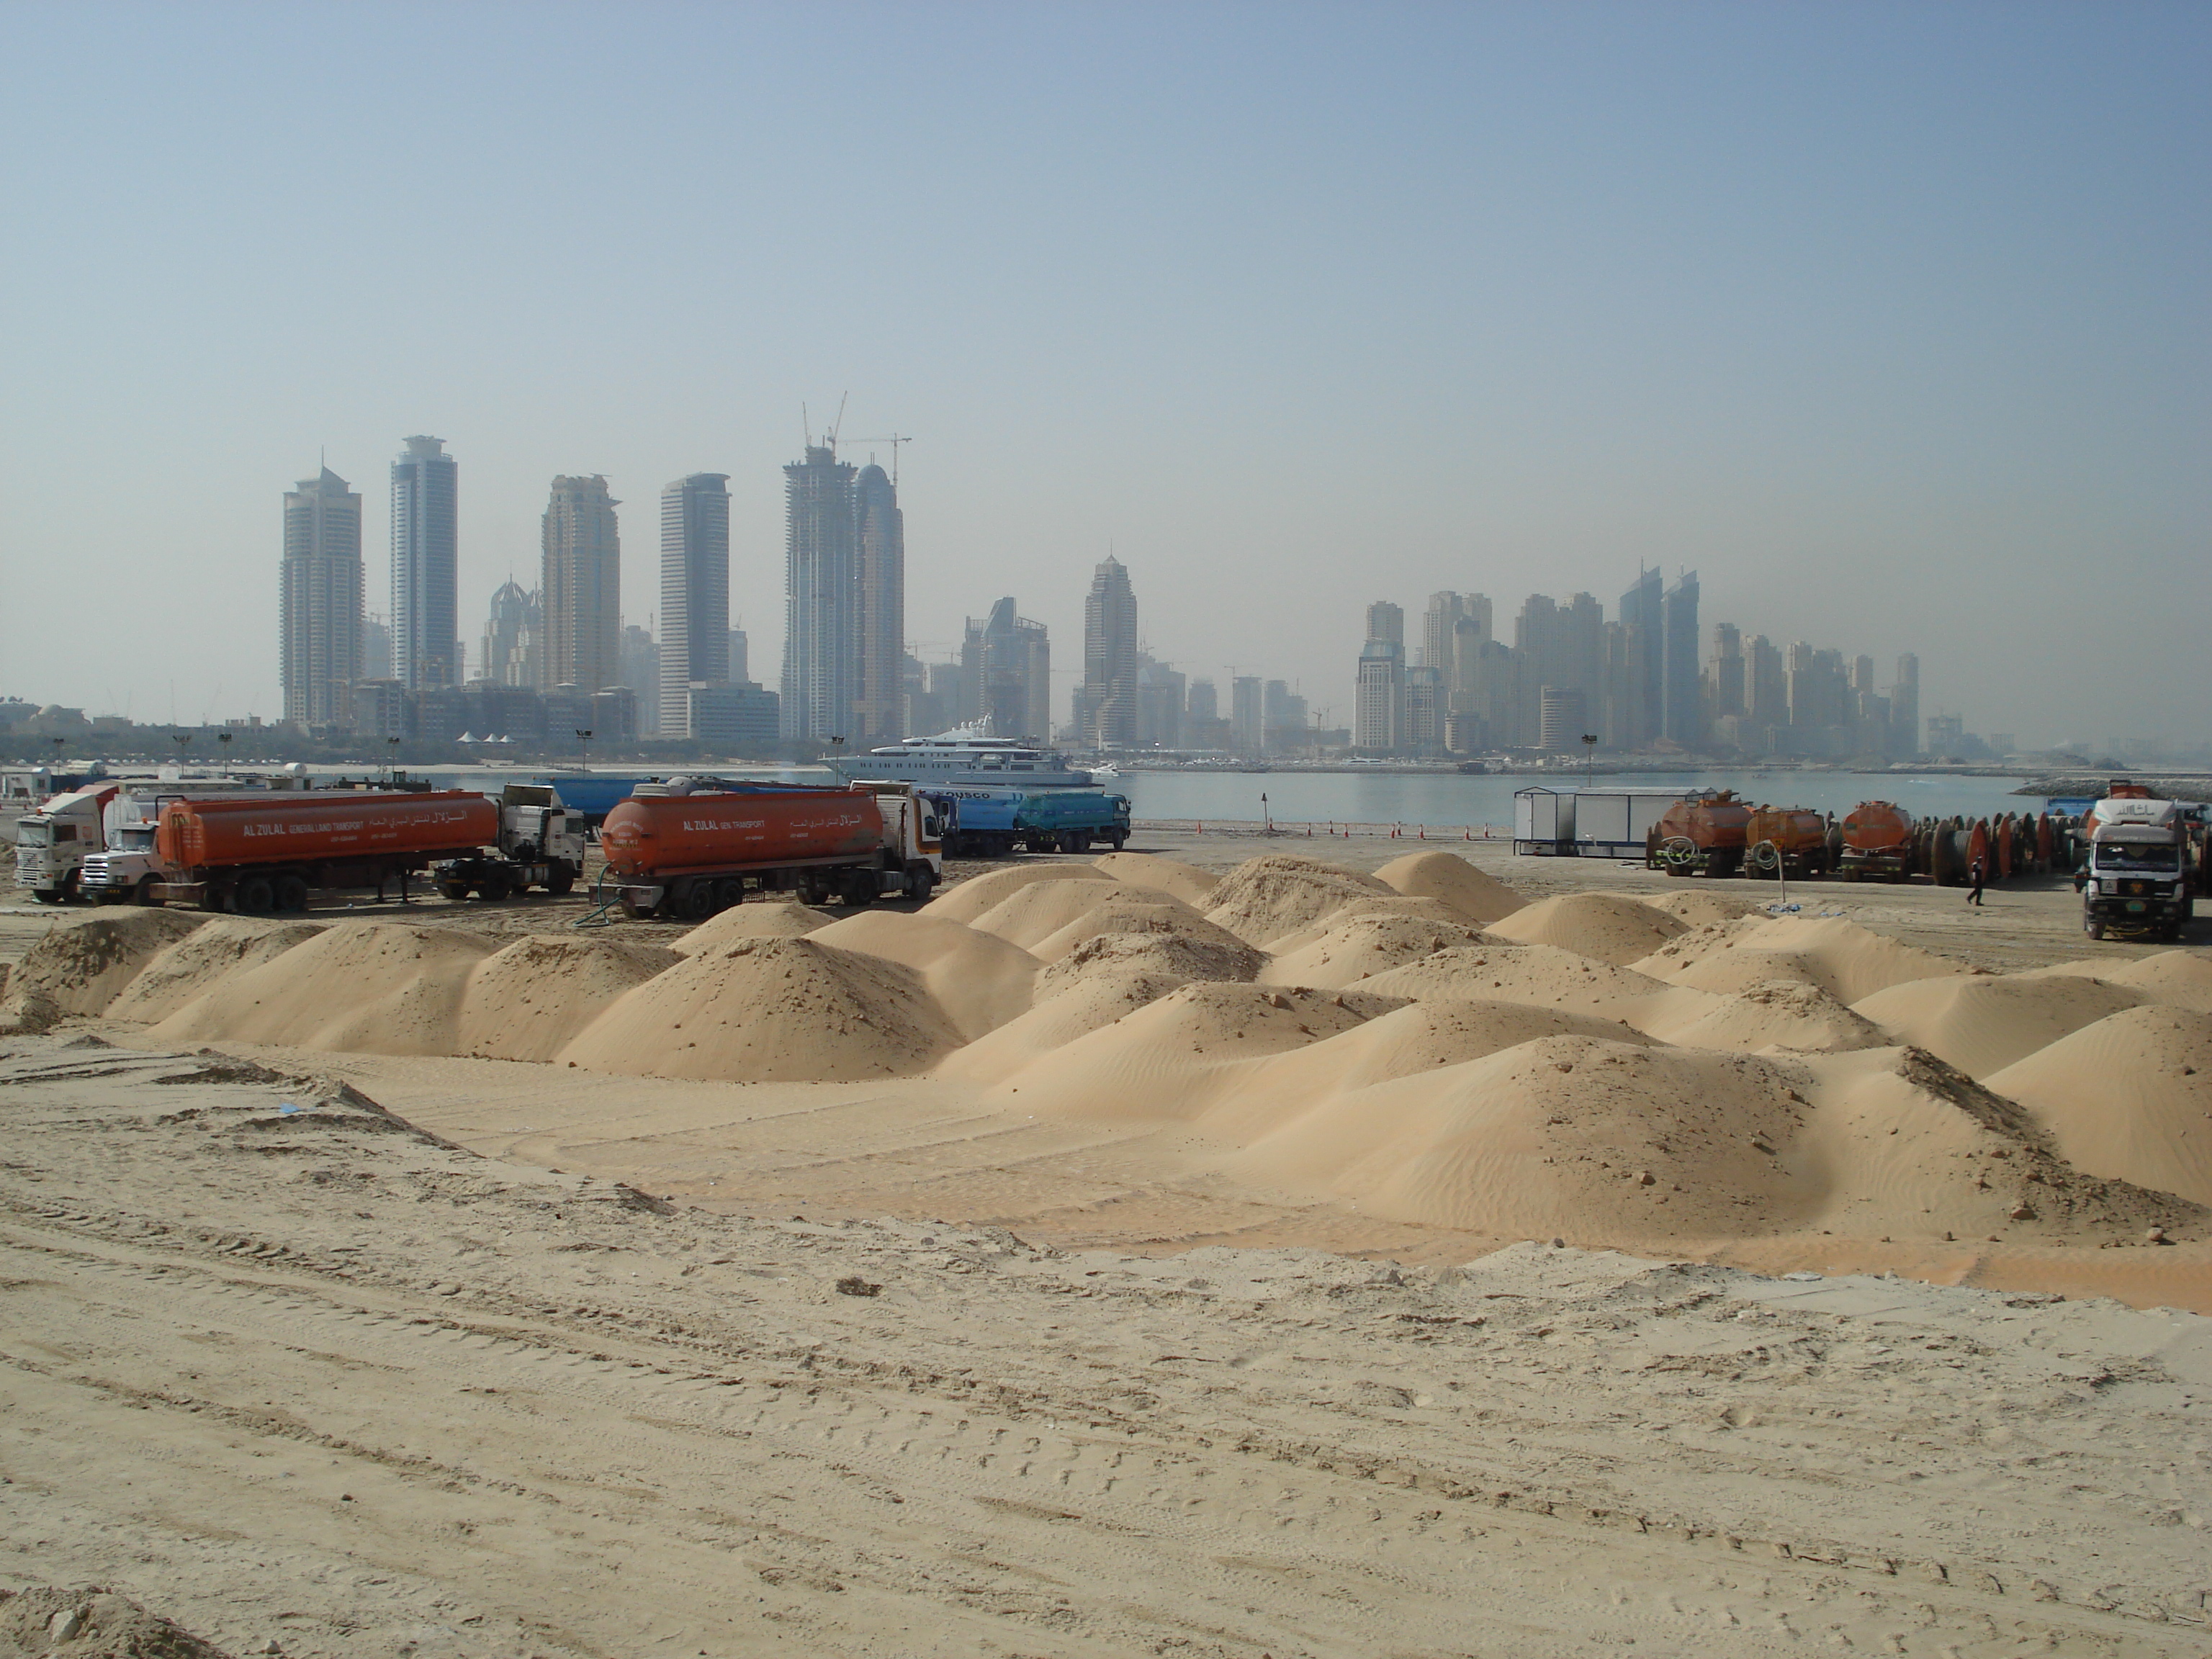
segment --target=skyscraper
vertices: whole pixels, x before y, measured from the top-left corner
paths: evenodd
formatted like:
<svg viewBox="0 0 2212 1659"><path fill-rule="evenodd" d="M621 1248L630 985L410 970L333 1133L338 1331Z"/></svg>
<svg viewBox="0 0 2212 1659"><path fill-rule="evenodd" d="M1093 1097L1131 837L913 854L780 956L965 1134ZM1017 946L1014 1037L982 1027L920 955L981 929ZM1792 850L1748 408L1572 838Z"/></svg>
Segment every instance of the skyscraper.
<svg viewBox="0 0 2212 1659"><path fill-rule="evenodd" d="M1922 753L1919 709L1919 665L1917 654L1907 653L1898 657L1895 679L1890 696L1890 711L1893 731L1893 752L1908 758Z"/></svg>
<svg viewBox="0 0 2212 1659"><path fill-rule="evenodd" d="M1128 747L1135 743L1138 641L1137 605L1126 568L1111 556L1096 567L1093 584L1085 604L1085 678L1077 693L1075 720L1081 740L1097 748Z"/></svg>
<svg viewBox="0 0 2212 1659"><path fill-rule="evenodd" d="M285 496L283 552L281 572L282 673L285 720L301 726L350 723L353 683L362 675L362 502L345 481L325 466L317 478L304 480Z"/></svg>
<svg viewBox="0 0 2212 1659"><path fill-rule="evenodd" d="M542 527L543 574L540 593L542 637L537 664L544 688L572 684L588 695L620 684L620 551L616 507L603 475L555 477Z"/></svg>
<svg viewBox="0 0 2212 1659"><path fill-rule="evenodd" d="M457 466L438 438L418 435L407 438L405 453L391 465L392 625L395 675L408 689L418 690L458 684L460 678L461 653L458 632L457 566Z"/></svg>
<svg viewBox="0 0 2212 1659"><path fill-rule="evenodd" d="M1642 747L1662 733L1663 712L1662 574L1655 570L1640 570L1637 582L1621 596L1618 620L1629 633L1621 642L1621 656L1631 666L1633 680L1616 684L1613 691L1620 702L1613 722L1619 736L1608 738L1624 748Z"/></svg>
<svg viewBox="0 0 2212 1659"><path fill-rule="evenodd" d="M903 525L894 485L880 466L872 464L860 470L854 485L857 586L854 626L856 637L853 725L854 746L895 742L908 735L904 728L902 672L905 656Z"/></svg>
<svg viewBox="0 0 2212 1659"><path fill-rule="evenodd" d="M694 684L714 684L727 681L729 551L727 474L691 474L665 487L661 499L660 635L659 660L661 737L690 738L690 690Z"/></svg>
<svg viewBox="0 0 2212 1659"><path fill-rule="evenodd" d="M481 649L479 678L508 686L539 688L542 658L542 611L539 595L526 592L511 580L494 593Z"/></svg>
<svg viewBox="0 0 2212 1659"><path fill-rule="evenodd" d="M962 712L969 719L988 720L992 734L1006 739L1043 738L1049 735L1049 645L1045 625L1019 617L1015 599L1010 596L997 601L987 618L967 618L962 655Z"/></svg>
<svg viewBox="0 0 2212 1659"><path fill-rule="evenodd" d="M1697 750L1705 741L1698 617L1698 585L1695 571L1687 571L1664 593L1662 604L1662 732L1667 739L1686 750Z"/></svg>
<svg viewBox="0 0 2212 1659"><path fill-rule="evenodd" d="M836 737L857 746L856 709L858 631L857 518L854 485L856 468L837 459L833 447L809 445L803 462L787 465L787 632L781 683L781 731L786 740L826 742Z"/></svg>
<svg viewBox="0 0 2212 1659"><path fill-rule="evenodd" d="M1358 661L1352 742L1360 750L1389 752L1402 748L1405 741L1406 673L1403 609L1393 602L1377 601L1367 609L1367 637Z"/></svg>

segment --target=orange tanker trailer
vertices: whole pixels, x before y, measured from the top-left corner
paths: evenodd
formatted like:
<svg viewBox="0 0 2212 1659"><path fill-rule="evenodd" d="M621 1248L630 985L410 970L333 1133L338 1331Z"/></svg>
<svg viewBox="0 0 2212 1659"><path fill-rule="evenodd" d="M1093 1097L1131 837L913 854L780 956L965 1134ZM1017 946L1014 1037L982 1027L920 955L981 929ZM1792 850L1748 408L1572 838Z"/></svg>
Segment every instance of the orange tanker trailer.
<svg viewBox="0 0 2212 1659"><path fill-rule="evenodd" d="M858 783L845 788L780 787L678 795L641 792L615 805L602 824L601 842L607 866L601 893L634 918L653 914L700 921L743 900L748 891L794 891L804 902L818 903L835 895L854 906L893 893L926 901L942 873L941 844L934 810L904 785Z"/></svg>
<svg viewBox="0 0 2212 1659"><path fill-rule="evenodd" d="M1859 804L1844 817L1842 826L1843 849L1838 875L1845 880L1877 879L1900 883L1907 878L1914 831L1914 821L1907 811L1887 801L1875 800Z"/></svg>
<svg viewBox="0 0 2212 1659"><path fill-rule="evenodd" d="M380 899L386 882L397 878L404 896L407 875L443 860L471 857L499 842L499 807L474 792L386 793L330 791L171 800L162 807L154 842L161 876L143 890L153 901L177 900L250 915L304 908L311 890L374 885Z"/></svg>
<svg viewBox="0 0 2212 1659"><path fill-rule="evenodd" d="M1686 797L1675 802L1661 817L1654 830L1654 862L1671 876L1685 877L1701 873L1718 877L1735 875L1742 865L1751 815L1749 808L1729 791Z"/></svg>
<svg viewBox="0 0 2212 1659"><path fill-rule="evenodd" d="M1829 860L1827 822L1820 813L1808 809L1782 808L1762 805L1751 812L1745 831L1746 869L1754 876L1778 872L1791 877L1819 875L1826 870Z"/></svg>

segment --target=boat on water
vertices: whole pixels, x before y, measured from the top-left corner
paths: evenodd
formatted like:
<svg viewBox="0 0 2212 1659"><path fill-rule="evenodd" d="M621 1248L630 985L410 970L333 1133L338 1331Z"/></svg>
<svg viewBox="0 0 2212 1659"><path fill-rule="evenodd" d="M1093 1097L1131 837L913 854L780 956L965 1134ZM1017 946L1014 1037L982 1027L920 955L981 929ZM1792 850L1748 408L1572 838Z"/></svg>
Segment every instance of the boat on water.
<svg viewBox="0 0 2212 1659"><path fill-rule="evenodd" d="M918 784L1022 786L1040 788L1088 787L1094 782L1092 771L1073 765L1065 753L1027 740L991 736L986 722L935 735L877 747L862 754L830 757L824 763L844 781L863 779L913 782Z"/></svg>

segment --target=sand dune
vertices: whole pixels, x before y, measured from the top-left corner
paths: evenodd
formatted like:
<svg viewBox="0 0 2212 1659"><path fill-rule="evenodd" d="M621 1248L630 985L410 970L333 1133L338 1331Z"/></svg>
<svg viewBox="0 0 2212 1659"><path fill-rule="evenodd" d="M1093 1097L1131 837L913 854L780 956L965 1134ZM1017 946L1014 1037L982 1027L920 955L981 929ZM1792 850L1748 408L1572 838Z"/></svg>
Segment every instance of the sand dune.
<svg viewBox="0 0 2212 1659"><path fill-rule="evenodd" d="M963 880L944 890L922 908L921 914L971 925L982 915L1021 888L1036 882L1088 880L1109 883L1115 878L1098 866L1070 860L1018 863Z"/></svg>
<svg viewBox="0 0 2212 1659"><path fill-rule="evenodd" d="M2139 992L2148 1000L2212 1015L2212 959L2200 951L2171 950L2154 953L2129 963L2102 957L2029 969L2011 977L2024 979L2054 978L2091 978Z"/></svg>
<svg viewBox="0 0 2212 1659"><path fill-rule="evenodd" d="M1250 982L1257 979L1270 958L1218 929L1211 934L1176 932L1103 933L1090 939L1047 966L1036 982L1034 1000L1039 1002L1062 994L1084 981L1103 975L1123 975L1134 973L1168 977L1174 985L1193 981Z"/></svg>
<svg viewBox="0 0 2212 1659"><path fill-rule="evenodd" d="M926 914L866 909L833 923L811 936L814 942L884 959L912 969L964 1038L976 1038L1027 1012L1041 963L1036 957L993 934Z"/></svg>
<svg viewBox="0 0 2212 1659"><path fill-rule="evenodd" d="M1765 919L1766 914L1761 903L1723 894L1679 887L1672 890L1638 896L1640 902L1674 916L1692 927L1711 924L1730 922L1754 915Z"/></svg>
<svg viewBox="0 0 2212 1659"><path fill-rule="evenodd" d="M1165 892L1125 886L1109 878L1042 880L1023 884L975 918L970 926L1029 950L1099 908L1112 903L1121 916L1139 909L1160 915L1198 919L1198 912Z"/></svg>
<svg viewBox="0 0 2212 1659"><path fill-rule="evenodd" d="M35 998L64 1014L100 1014L155 957L200 926L204 918L187 912L133 908L95 916L72 926L51 927L26 953L7 977L5 992L10 1002Z"/></svg>
<svg viewBox="0 0 2212 1659"><path fill-rule="evenodd" d="M1950 975L1893 986L1860 1000L1855 1011L1887 1031L1893 1040L1922 1048L1974 1078L1985 1079L2085 1026L2148 1000L2142 992L2100 980L2024 976Z"/></svg>
<svg viewBox="0 0 2212 1659"><path fill-rule="evenodd" d="M1433 898L1446 906L1456 918L1482 929L1522 908L1527 902L1507 884L1483 872L1459 854L1436 850L1407 854L1376 870L1376 878L1407 896Z"/></svg>
<svg viewBox="0 0 2212 1659"><path fill-rule="evenodd" d="M1891 1046L1893 1039L1875 1024L1816 987L1787 980L1760 984L1723 999L1704 1011L1668 1012L1645 1016L1640 1023L1647 1032L1677 1046L1758 1052L1770 1048L1805 1052L1838 1052Z"/></svg>
<svg viewBox="0 0 2212 1659"><path fill-rule="evenodd" d="M1340 911L1319 927L1279 941L1273 958L1260 976L1263 982L1334 989L1447 949L1483 944L1486 936L1474 927L1456 921L1360 908Z"/></svg>
<svg viewBox="0 0 2212 1659"><path fill-rule="evenodd" d="M1435 997L1508 1001L1626 1021L1641 1030L1652 1024L1686 1023L1713 1010L1719 1001L1711 994L1671 986L1636 972L1550 945L1464 946L1445 951L1358 982L1360 991L1416 999Z"/></svg>
<svg viewBox="0 0 2212 1659"><path fill-rule="evenodd" d="M742 939L699 952L622 996L555 1057L559 1061L617 1074L741 1081L843 1081L918 1073L962 1043L961 1033L908 967L805 939Z"/></svg>
<svg viewBox="0 0 2212 1659"><path fill-rule="evenodd" d="M1390 999L1351 992L1285 991L1249 985L1192 983L1059 1048L1014 1075L985 1096L994 1104L1023 1112L1131 1122L1155 1122L1193 1116L1244 1062L1314 1043L1398 1006Z"/></svg>
<svg viewBox="0 0 2212 1659"><path fill-rule="evenodd" d="M1476 1060L1539 1039L1566 1035L1639 1044L1650 1040L1618 1022L1510 1003L1434 1000L1398 1007L1328 1038L1250 1066L1221 1090L1204 1115L1210 1133L1249 1136L1282 1132L1304 1115L1349 1092Z"/></svg>
<svg viewBox="0 0 2212 1659"><path fill-rule="evenodd" d="M2124 1010L2082 1028L1990 1077L1990 1087L2025 1106L2064 1158L2082 1171L2176 1194L2199 1203L2212 1204L2212 1015L2168 1006L2148 1006Z"/></svg>
<svg viewBox="0 0 2212 1659"><path fill-rule="evenodd" d="M1966 964L1899 943L1840 918L1807 919L1784 917L1744 927L1729 936L1723 947L1706 952L1686 966L1669 967L1668 957L1648 958L1638 966L1679 985L1730 994L1770 981L1791 980L1816 986L1840 1002L1852 1005L1894 984L1972 971Z"/></svg>
<svg viewBox="0 0 2212 1659"><path fill-rule="evenodd" d="M507 1060L548 1062L622 994L685 959L674 950L617 939L580 939L568 935L532 935L510 945L477 963L464 987L455 1032L455 1053Z"/></svg>
<svg viewBox="0 0 2212 1659"><path fill-rule="evenodd" d="M250 969L281 955L325 930L325 923L215 915L150 958L106 1010L108 1017L148 1024L164 1019L230 975Z"/></svg>
<svg viewBox="0 0 2212 1659"><path fill-rule="evenodd" d="M1059 960L1094 938L1114 935L1184 937L1231 952L1249 949L1233 934L1209 921L1182 902L1163 891L1125 887L1037 941L1031 948L1037 958L1048 963Z"/></svg>
<svg viewBox="0 0 2212 1659"><path fill-rule="evenodd" d="M459 1016L466 981L492 948L476 935L398 923L343 922L331 926L274 958L222 977L210 988L149 1028L159 1041L192 1042L223 1039L318 1049L404 1055L450 1054L459 1051Z"/></svg>
<svg viewBox="0 0 2212 1659"><path fill-rule="evenodd" d="M1149 966L1141 959L1115 961L1108 957L1082 975L1050 987L1030 1011L945 1057L934 1070L938 1077L982 1084L1000 1083L1069 1044L1170 994L1193 981L1191 976ZM1107 936L1092 945L1119 944L1121 936Z"/></svg>
<svg viewBox="0 0 2212 1659"><path fill-rule="evenodd" d="M838 920L840 913L807 906L791 900L754 901L730 907L673 940L671 948L685 956L742 939L803 937Z"/></svg>
<svg viewBox="0 0 2212 1659"><path fill-rule="evenodd" d="M1514 942L1553 945L1623 967L1645 958L1672 938L1688 930L1687 925L1674 916L1629 898L1601 893L1577 893L1551 897L1516 911L1488 928L1495 937Z"/></svg>
<svg viewBox="0 0 2212 1659"><path fill-rule="evenodd" d="M1184 862L1156 855L1123 851L1108 854L1094 860L1095 867L1128 885L1164 891L1200 910L1209 908L1222 877Z"/></svg>
<svg viewBox="0 0 2212 1659"><path fill-rule="evenodd" d="M1304 930L1350 905L1365 899L1397 896L1395 890L1376 878L1297 854L1266 854L1239 866L1214 890L1207 917L1248 943L1263 948L1288 935Z"/></svg>

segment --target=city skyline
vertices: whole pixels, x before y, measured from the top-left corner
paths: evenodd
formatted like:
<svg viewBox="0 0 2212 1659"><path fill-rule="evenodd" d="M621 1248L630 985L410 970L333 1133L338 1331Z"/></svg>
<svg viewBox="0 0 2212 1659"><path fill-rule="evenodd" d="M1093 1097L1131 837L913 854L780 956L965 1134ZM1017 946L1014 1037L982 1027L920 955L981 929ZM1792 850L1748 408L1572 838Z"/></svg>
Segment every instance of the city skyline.
<svg viewBox="0 0 2212 1659"><path fill-rule="evenodd" d="M267 583L269 486L307 475L319 447L358 485L408 433L441 433L468 475L458 504L463 638L509 574L532 586L549 477L599 474L633 503L702 468L732 475L732 608L756 622L756 676L778 684L783 479L796 416L854 391L846 432L904 433L908 640L926 658L957 653L965 617L1011 592L1074 653L1086 568L1113 549L1139 573L1153 652L1217 681L1261 659L1346 716L1343 621L1374 592L1587 588L1611 601L1637 563L1698 580L1777 639L1847 637L1881 661L1920 648L1924 705L2042 744L2187 729L2205 674L2188 624L2211 598L2212 484L2197 462L2207 342L2203 78L2212 17L2156 3L2112 9L1463 9L1425 14L1418 52L1383 19L1352 12L891 13L857 32L799 13L699 14L679 64L646 14L520 41L494 12L454 13L428 59L374 6L312 12L288 30L222 5L149 12L119 33L81 8L21 14L6 68L10 206L22 258L0 275L14 330L0 479L11 597L0 646L11 690L123 714L281 714L278 630L257 622L245 651L206 651ZM112 573L108 653L71 652L63 629L89 568ZM814 131L805 69L831 52L860 94L849 124ZM372 610L388 610L386 491L362 486ZM310 201L375 234L305 240L269 203ZM585 191L609 223L543 258L547 226L572 222ZM656 611L654 561L631 558L623 611ZM2051 661L2130 663L2127 677L2021 673ZM866 211L844 191L792 189L797 176L871 179Z"/></svg>

